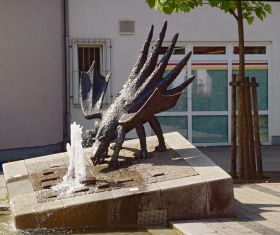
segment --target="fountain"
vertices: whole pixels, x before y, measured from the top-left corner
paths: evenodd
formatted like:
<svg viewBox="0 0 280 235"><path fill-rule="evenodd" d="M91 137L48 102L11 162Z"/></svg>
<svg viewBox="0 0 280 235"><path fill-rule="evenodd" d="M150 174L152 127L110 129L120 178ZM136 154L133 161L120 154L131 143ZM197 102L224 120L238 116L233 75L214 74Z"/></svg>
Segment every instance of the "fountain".
<svg viewBox="0 0 280 235"><path fill-rule="evenodd" d="M110 228L117 229L129 226L166 226L169 220L196 219L234 215L232 178L177 132L168 133L163 135L160 125L156 118L155 114L174 107L183 90L193 81L194 76L185 81L180 85L172 89L168 88L186 64L191 55L187 54L175 67L171 72L164 76L164 71L177 41L178 33L174 37L172 42L157 66L157 62L167 25L166 21L149 59L147 58L153 31L152 27L135 66L127 82L118 96L106 111L101 110L102 102L108 83L110 75L104 78L93 64L88 72L81 75L81 106L86 119L100 118L99 126L95 126L92 132L93 149L82 149L81 127L74 122L71 126L71 145L67 144L67 152L36 158L23 160L4 164L3 168L9 194L11 207L16 227L21 229L32 228L68 228L72 229L97 228ZM135 128L140 139L125 140L125 134ZM149 123L157 136L146 137L144 123ZM114 149L108 148L113 139L116 143Z"/></svg>
<svg viewBox="0 0 280 235"><path fill-rule="evenodd" d="M71 194L72 193L76 190L84 186L85 185L81 183L86 180L86 169L84 153L82 145L82 127L75 122L73 123L72 123L70 127L71 131L71 146L68 142L66 147L69 158L69 164L68 168L67 173L63 178L62 182L56 185L51 187L55 192L58 192L60 197Z"/></svg>

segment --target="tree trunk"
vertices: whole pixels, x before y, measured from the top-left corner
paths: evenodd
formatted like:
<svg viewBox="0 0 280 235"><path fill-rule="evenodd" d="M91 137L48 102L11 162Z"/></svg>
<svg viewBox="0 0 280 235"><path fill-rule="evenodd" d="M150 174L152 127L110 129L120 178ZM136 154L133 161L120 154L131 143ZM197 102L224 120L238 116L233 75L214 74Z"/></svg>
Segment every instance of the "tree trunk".
<svg viewBox="0 0 280 235"><path fill-rule="evenodd" d="M232 77L232 81L231 85L232 89L232 93L231 102L232 100L231 109L231 174L232 178L237 178L236 163L236 86L237 83L236 79L236 75L233 75Z"/></svg>
<svg viewBox="0 0 280 235"><path fill-rule="evenodd" d="M247 117L248 130L248 134L249 152L249 160L251 168L251 177L254 178L256 177L256 165L255 161L254 140L253 125L252 121L251 96L250 82L249 77L245 77L245 101Z"/></svg>
<svg viewBox="0 0 280 235"><path fill-rule="evenodd" d="M251 78L252 88L253 105L254 117L254 123L255 135L256 153L257 165L258 175L262 177L263 175L263 168L262 164L261 147L260 137L259 126L259 116L258 111L257 92L257 88L258 84L256 82L256 78L254 77Z"/></svg>
<svg viewBox="0 0 280 235"><path fill-rule="evenodd" d="M242 10L241 1L237 0L237 21L238 25L239 45L239 68L238 85L239 83L238 92L238 154L240 161L240 165L239 169L240 169L239 175L240 179L249 178L250 176L250 166L248 156L248 136L246 119L245 102L244 96L245 66L244 41L244 36L243 17Z"/></svg>

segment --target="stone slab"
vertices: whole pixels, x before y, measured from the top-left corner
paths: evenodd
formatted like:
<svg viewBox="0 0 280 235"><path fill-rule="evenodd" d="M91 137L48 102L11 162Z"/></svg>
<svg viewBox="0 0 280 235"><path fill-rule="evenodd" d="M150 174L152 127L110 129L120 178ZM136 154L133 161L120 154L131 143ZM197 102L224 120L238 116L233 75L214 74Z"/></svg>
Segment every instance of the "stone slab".
<svg viewBox="0 0 280 235"><path fill-rule="evenodd" d="M139 148L139 139L125 141L121 154L121 168L114 172L106 172L104 168L93 167L89 161L90 151L85 148L85 154L87 161L88 174L96 179L96 184L108 181L109 187L100 189L96 186L89 185L88 190L63 198L58 197L50 191L46 191L45 195L54 195L41 201L39 194L44 195L40 179L54 178L50 174L46 178L45 171L51 168L54 173L64 172L68 161L66 152L12 163L4 164L4 172L11 201L11 207L15 220L16 227L21 229L30 228L50 228L54 227L67 228L99 228L135 226L165 225L169 220L186 219L197 219L221 216L230 216L234 215L232 181L230 176L217 166L183 137L179 133L173 132L164 135L169 150L162 153L154 152L154 147L158 144L155 136L148 137L147 142L151 157L145 160L134 160L133 156ZM16 178L17 167L20 167L22 177ZM128 159L128 164L123 159Z"/></svg>
<svg viewBox="0 0 280 235"><path fill-rule="evenodd" d="M25 161L23 160L19 160L21 161L17 161L3 164L3 170L5 178L5 179L7 183L20 180L28 177L28 172L26 168Z"/></svg>

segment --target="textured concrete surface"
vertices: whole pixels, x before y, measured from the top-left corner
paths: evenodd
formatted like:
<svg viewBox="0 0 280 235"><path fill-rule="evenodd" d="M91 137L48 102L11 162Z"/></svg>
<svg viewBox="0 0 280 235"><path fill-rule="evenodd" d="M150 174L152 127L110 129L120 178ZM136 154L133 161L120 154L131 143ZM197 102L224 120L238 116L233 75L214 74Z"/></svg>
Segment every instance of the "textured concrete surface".
<svg viewBox="0 0 280 235"><path fill-rule="evenodd" d="M231 177L192 145L178 133L174 132L165 135L166 143L172 150L162 153L153 153L159 156L153 156L145 162L138 162L132 165L133 169L140 172L142 181L136 185L127 184L122 187L64 198L59 197L54 200L39 202L37 195L38 190L37 185L31 182L31 176L47 168L55 167L59 169L67 163L67 156L63 154L53 155L27 160L22 163L9 163L4 165L4 172L11 201L11 207L15 220L16 228L60 227L75 228L98 227L118 227L129 226L166 225L168 220L181 219L196 219L213 217L234 216L232 182ZM131 152L135 152L134 146L139 145L137 140L125 141L125 157L132 157L128 150L129 145L133 147ZM9 169L19 165L29 173L28 177L15 177L16 170ZM153 150L156 140L154 136L147 139L149 151ZM101 175L108 178L111 173L100 172L95 174L97 178ZM86 149L86 158L90 155ZM148 181L152 178L156 179L152 182ZM124 169L131 167L127 165ZM26 172L21 168L21 172Z"/></svg>

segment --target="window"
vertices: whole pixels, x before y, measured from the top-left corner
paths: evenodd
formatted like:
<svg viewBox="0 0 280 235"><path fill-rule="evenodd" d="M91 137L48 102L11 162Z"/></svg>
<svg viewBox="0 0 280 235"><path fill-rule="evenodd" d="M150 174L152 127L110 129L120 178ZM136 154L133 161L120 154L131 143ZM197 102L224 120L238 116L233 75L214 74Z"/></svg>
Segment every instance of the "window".
<svg viewBox="0 0 280 235"><path fill-rule="evenodd" d="M244 50L245 54L266 54L266 47L264 46L245 46ZM239 48L238 46L234 46L234 54L239 54Z"/></svg>
<svg viewBox="0 0 280 235"><path fill-rule="evenodd" d="M228 102L227 79L228 74L227 69L227 61L214 61L199 63L201 62L194 61L192 64L192 74L197 76L192 85L192 111L228 111Z"/></svg>
<svg viewBox="0 0 280 235"><path fill-rule="evenodd" d="M260 111L267 111L268 109L268 62L266 61L249 61L247 60L245 64L245 76L254 77L255 77L257 82L260 86L257 88L258 102L258 107ZM232 67L233 69L232 73L234 74L238 74L238 69L239 63L235 60Z"/></svg>
<svg viewBox="0 0 280 235"><path fill-rule="evenodd" d="M78 58L79 70L79 74L81 74L81 72L87 72L93 62L94 61L95 61L97 68L100 72L101 68L101 59L102 55L101 54L102 50L102 46L87 46L83 45L79 46L78 44Z"/></svg>
<svg viewBox="0 0 280 235"><path fill-rule="evenodd" d="M231 80L233 74L238 74L239 58L236 44L227 43L226 45L211 45L195 46L188 45L178 47L178 52L174 51L166 70L166 74L172 69L189 50L193 49L193 54L188 64L169 88L175 86L185 80L186 74L188 74L188 78L192 74L197 77L193 82L182 94L175 107L167 111L157 115L164 132L178 131L196 145L217 145L230 144L231 138L231 87L228 85ZM269 78L269 64L268 45L246 45L245 50L246 54L245 75L251 77L255 77L259 86L257 89L258 96L259 118L261 141L265 143L269 142L269 96L268 92ZM162 53L164 53L167 47L164 47Z"/></svg>
<svg viewBox="0 0 280 235"><path fill-rule="evenodd" d="M175 47L173 51L173 55L184 55L185 53L185 47ZM163 54L161 55L165 54L166 50L167 52L168 47L167 46L165 47L161 47L160 49L160 53L158 54Z"/></svg>
<svg viewBox="0 0 280 235"><path fill-rule="evenodd" d="M217 55L226 54L226 47L224 46L194 46L193 49L193 53L194 55L198 54L207 55Z"/></svg>
<svg viewBox="0 0 280 235"><path fill-rule="evenodd" d="M93 61L95 61L97 68L101 74L106 75L110 71L111 63L110 65L111 47L111 43L110 39L73 39L72 42L70 54L72 62L71 65L72 74L71 72L72 84L71 82L72 90L72 95L73 99L72 100L74 105L80 104L80 78L81 72L87 72L89 69ZM105 103L108 99L108 97L105 97Z"/></svg>
<svg viewBox="0 0 280 235"><path fill-rule="evenodd" d="M188 136L188 121L186 116L160 116L162 117L158 117L158 119L161 124L161 126L164 134L165 133L177 131L182 135L187 138Z"/></svg>
<svg viewBox="0 0 280 235"><path fill-rule="evenodd" d="M226 143L228 140L228 123L227 116L218 116L214 115L216 116L193 116L192 121L192 141L195 143Z"/></svg>

